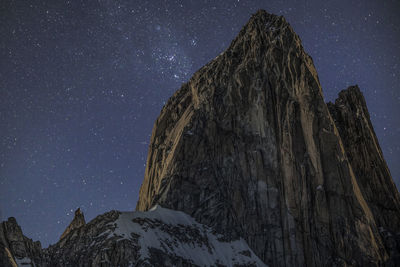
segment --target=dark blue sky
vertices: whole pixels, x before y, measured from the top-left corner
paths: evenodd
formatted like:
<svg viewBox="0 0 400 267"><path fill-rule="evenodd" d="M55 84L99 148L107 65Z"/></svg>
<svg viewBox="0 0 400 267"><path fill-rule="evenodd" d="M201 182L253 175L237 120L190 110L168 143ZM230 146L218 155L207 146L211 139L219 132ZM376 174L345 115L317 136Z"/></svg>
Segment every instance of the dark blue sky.
<svg viewBox="0 0 400 267"><path fill-rule="evenodd" d="M198 69L223 51L255 11L261 8L275 14L284 15L302 39L305 49L314 59L326 100L334 100L338 92L350 85L358 84L365 95L373 124L395 182L400 185L400 6L400 1L200 1L118 1L112 0L90 1L19 1L1 0L0 5L0 216L3 220L10 216L16 217L25 234L35 240L40 240L45 247L55 242L72 219L74 210L80 206L88 220L110 209L133 210L136 204L139 188L143 178L148 144L153 124L166 100Z"/></svg>

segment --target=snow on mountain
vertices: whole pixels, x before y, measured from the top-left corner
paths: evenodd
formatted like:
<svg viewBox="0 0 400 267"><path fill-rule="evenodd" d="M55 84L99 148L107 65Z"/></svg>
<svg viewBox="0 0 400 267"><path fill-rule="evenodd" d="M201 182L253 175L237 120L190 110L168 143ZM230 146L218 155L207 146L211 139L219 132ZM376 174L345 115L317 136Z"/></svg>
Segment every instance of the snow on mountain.
<svg viewBox="0 0 400 267"><path fill-rule="evenodd" d="M181 258L186 259L196 265L203 266L214 266L218 264L226 266L245 265L266 266L251 250L242 238L238 240L229 242L223 241L222 235L214 234L211 228L196 222L193 218L183 212L167 209L157 205L147 212L122 212L114 223L117 228L109 233L109 237L118 236L122 239L130 239L133 234L139 236L138 241L140 248L140 258L145 261L151 257L148 249L157 249L167 254L171 254Z"/></svg>
<svg viewBox="0 0 400 267"><path fill-rule="evenodd" d="M77 228L72 228L70 232L57 243L44 251L41 266L183 266L266 266L254 253L243 238L232 240L221 234L216 233L212 228L198 222L190 216L182 212L161 207L157 205L148 211L144 212L137 211L133 212L127 212L111 211L97 217L88 223Z"/></svg>

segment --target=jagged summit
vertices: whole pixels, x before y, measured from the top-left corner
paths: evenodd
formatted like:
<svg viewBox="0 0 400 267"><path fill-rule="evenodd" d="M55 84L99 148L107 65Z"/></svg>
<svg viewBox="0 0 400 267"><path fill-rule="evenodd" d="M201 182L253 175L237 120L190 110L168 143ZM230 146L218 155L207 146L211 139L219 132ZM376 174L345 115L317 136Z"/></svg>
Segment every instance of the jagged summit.
<svg viewBox="0 0 400 267"><path fill-rule="evenodd" d="M85 225L86 224L83 212L82 212L79 207L75 212L75 215L73 219L69 225L60 237L60 240L64 238L69 233L73 230L81 227Z"/></svg>
<svg viewBox="0 0 400 267"><path fill-rule="evenodd" d="M278 30L288 28L286 29L291 31L289 32L294 35L298 38L298 35L294 32L292 28L284 16L281 16L270 13L262 9L260 9L255 13L251 16L249 20L242 30L238 35L239 38L243 32L248 30L255 26L259 27L260 31L260 33L263 32L274 32ZM279 33L284 33L282 32L276 32Z"/></svg>
<svg viewBox="0 0 400 267"><path fill-rule="evenodd" d="M286 26L290 26L289 24L283 16L279 16L268 12L262 9L260 9L255 13L251 16L249 20L239 33L237 37L241 36L242 33L246 31L250 28L256 25L256 26L260 27L261 32L266 32L273 31L277 29L282 28Z"/></svg>

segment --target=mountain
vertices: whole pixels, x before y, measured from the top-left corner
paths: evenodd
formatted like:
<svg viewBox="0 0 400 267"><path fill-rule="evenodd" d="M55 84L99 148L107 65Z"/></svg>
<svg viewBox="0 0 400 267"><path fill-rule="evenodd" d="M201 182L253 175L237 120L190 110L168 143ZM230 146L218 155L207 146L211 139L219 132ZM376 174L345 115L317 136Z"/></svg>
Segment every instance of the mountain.
<svg viewBox="0 0 400 267"><path fill-rule="evenodd" d="M36 266L375 266L400 266L400 197L384 159L371 123L365 101L358 87L351 87L341 92L335 103L325 104L317 73L311 58L304 51L299 38L285 19L260 10L250 18L228 49L202 68L172 96L162 110L153 128L144 179L135 212L112 211L99 216L86 224L82 213L78 209L73 220L57 243L46 249L38 248L31 252L32 242L18 234L23 253L13 248L11 239L1 237L1 260L15 264L17 260L28 258Z"/></svg>
<svg viewBox="0 0 400 267"><path fill-rule="evenodd" d="M389 260L389 253L376 223L384 220L385 229L392 229L397 232L399 225L398 220L390 220L391 215L399 216L399 194L393 183L383 158L371 124L366 118L368 113L363 102L359 107L359 98L346 98L348 108L357 105L363 112L363 119L358 119L355 109L342 108L340 102L344 95L352 93L341 93L338 103L331 106L333 114L338 114L339 132L331 113L324 101L321 87L312 59L304 51L299 38L284 18L269 14L261 10L253 16L227 50L201 69L175 93L164 107L153 128L144 180L140 192L137 210L145 211L157 204L167 208L183 211L203 223L232 238L243 237L256 254L266 263L272 266L380 265ZM363 135L369 141L367 151L371 155L363 158L346 143L353 143L352 134ZM342 112L345 118L353 118L365 129L348 129L340 120ZM387 209L373 208L388 203ZM363 144L353 146L362 148Z"/></svg>

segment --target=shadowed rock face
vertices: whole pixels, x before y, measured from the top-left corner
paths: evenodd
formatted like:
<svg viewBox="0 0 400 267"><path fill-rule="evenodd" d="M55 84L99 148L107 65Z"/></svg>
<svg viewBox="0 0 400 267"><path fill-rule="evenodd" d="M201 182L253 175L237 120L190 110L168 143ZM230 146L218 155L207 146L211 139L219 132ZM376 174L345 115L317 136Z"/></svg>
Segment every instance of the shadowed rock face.
<svg viewBox="0 0 400 267"><path fill-rule="evenodd" d="M186 212L198 220L235 239L239 236L245 238L250 247L265 263L276 266L378 265L388 260L388 255L377 227L374 214L370 209L363 182L355 175L337 129L323 98L320 84L311 58L304 52L299 38L284 18L258 11L244 27L228 49L200 70L172 96L163 109L153 128L144 180L136 210L144 211L156 204ZM393 186L384 193L391 194L396 190ZM395 207L390 206L390 210L398 214Z"/></svg>

